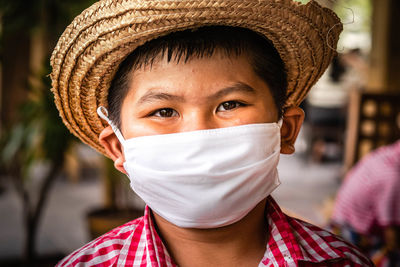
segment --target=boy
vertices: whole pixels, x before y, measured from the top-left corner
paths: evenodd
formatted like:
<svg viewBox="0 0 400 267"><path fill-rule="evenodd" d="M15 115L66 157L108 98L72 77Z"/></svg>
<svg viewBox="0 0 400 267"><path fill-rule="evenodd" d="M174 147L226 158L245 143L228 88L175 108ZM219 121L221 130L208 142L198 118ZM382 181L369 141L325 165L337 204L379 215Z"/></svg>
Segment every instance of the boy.
<svg viewBox="0 0 400 267"><path fill-rule="evenodd" d="M332 266L370 266L370 261L357 250L329 233L316 227L286 216L269 195L279 184L276 168L280 153L294 153L294 143L304 117L303 112L297 106L328 65L335 52L331 47L335 47L342 26L335 15L314 2L304 5L289 0L243 1L109 1L98 2L78 16L62 35L51 60L53 68L52 78L56 104L67 127L82 140L112 159L116 169L128 175L133 189L147 204L144 216L113 230L66 257L58 266Z"/></svg>

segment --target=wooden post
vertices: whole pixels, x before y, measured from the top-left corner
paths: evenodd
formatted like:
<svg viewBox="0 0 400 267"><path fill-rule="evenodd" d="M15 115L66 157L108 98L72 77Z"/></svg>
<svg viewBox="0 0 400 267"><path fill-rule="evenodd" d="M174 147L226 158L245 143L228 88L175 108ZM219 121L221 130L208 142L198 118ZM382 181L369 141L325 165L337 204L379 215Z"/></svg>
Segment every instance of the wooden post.
<svg viewBox="0 0 400 267"><path fill-rule="evenodd" d="M370 71L369 75L368 88L377 91L400 91L400 77L399 73L400 65L400 39L398 26L400 22L400 2L397 0L374 0L373 3L372 28L372 48L370 56Z"/></svg>
<svg viewBox="0 0 400 267"><path fill-rule="evenodd" d="M400 32L399 28L400 22L400 0L391 0L390 10L389 14L388 37L388 65L387 69L388 73L387 78L388 76L388 81L387 86L389 91L395 91L400 92L400 71L399 73L400 67Z"/></svg>

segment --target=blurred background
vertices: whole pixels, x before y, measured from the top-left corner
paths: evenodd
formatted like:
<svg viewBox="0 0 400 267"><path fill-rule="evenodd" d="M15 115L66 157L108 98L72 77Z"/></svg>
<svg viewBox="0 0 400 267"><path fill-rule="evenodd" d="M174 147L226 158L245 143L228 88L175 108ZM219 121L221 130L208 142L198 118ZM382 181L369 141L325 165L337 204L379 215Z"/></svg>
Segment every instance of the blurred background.
<svg viewBox="0 0 400 267"><path fill-rule="evenodd" d="M51 89L49 58L61 33L74 17L95 1L91 0L12 0L0 0L0 266L52 266L64 256L108 230L141 215L144 204L130 189L128 179L115 171L111 162L72 136L64 126L53 103ZM279 168L282 184L272 195L287 213L320 226L333 229L332 216L338 191L343 185L349 170L370 152L380 147L395 143L400 137L400 71L400 37L398 27L400 20L400 2L396 0L321 0L320 3L335 10L345 24L338 48L339 53L327 71L302 104L306 114L306 119L297 142L295 155L281 157Z"/></svg>

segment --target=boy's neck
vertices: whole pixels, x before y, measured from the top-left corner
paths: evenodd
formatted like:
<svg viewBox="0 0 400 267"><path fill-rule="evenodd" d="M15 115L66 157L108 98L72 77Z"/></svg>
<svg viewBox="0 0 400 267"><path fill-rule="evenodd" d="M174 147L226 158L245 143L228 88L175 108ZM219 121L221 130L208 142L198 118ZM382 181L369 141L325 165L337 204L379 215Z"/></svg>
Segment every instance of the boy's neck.
<svg viewBox="0 0 400 267"><path fill-rule="evenodd" d="M214 229L203 229L181 228L170 223L155 213L153 213L158 232L174 261L181 267L189 266L193 267L200 266L257 266L262 259L266 249L267 237L267 222L264 215L265 210L266 200L264 199L247 215L239 221L231 225Z"/></svg>

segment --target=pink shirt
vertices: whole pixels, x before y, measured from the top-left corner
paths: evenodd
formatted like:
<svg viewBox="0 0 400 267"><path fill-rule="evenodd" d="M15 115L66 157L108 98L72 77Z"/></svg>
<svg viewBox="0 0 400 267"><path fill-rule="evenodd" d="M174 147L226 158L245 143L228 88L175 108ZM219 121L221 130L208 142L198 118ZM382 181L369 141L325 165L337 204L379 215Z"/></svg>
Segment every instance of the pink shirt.
<svg viewBox="0 0 400 267"><path fill-rule="evenodd" d="M377 227L383 227L391 225L400 225L400 141L388 146L382 147L378 149L366 156L349 172L337 194L332 220L336 223L350 226L356 231L361 234L369 234Z"/></svg>
<svg viewBox="0 0 400 267"><path fill-rule="evenodd" d="M373 266L371 262L359 252L356 248L330 233L317 227L285 215L273 199L269 196L265 215L268 223L268 234L269 238L263 259L258 266L359 266ZM57 266L172 266L176 266L174 262L156 231L150 214L150 210L147 206L143 217L127 223L94 240L63 259Z"/></svg>

